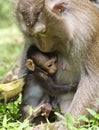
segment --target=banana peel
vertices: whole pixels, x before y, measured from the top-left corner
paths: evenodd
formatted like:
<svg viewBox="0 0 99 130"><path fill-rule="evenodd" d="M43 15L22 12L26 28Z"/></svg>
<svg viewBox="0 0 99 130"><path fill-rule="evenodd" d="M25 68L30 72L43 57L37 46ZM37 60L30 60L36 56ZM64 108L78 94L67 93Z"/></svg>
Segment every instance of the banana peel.
<svg viewBox="0 0 99 130"><path fill-rule="evenodd" d="M12 98L16 96L22 91L24 84L24 79L22 78L8 83L2 84L0 84L0 100L4 99L8 99Z"/></svg>

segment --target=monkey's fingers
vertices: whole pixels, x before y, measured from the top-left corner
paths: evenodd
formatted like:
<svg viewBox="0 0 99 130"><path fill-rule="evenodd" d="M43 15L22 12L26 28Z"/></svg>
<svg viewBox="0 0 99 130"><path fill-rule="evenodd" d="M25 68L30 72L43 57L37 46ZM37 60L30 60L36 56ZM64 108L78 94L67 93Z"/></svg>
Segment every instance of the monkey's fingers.
<svg viewBox="0 0 99 130"><path fill-rule="evenodd" d="M48 103L46 103L41 106L42 116L47 117L48 118L50 114L51 110L52 112L52 106Z"/></svg>
<svg viewBox="0 0 99 130"><path fill-rule="evenodd" d="M40 107L36 109L34 113L33 111L33 114L34 118L39 116L40 115L48 118L50 114L51 110L52 112L52 107L49 103L45 103L43 104L40 106L38 106Z"/></svg>
<svg viewBox="0 0 99 130"><path fill-rule="evenodd" d="M40 72L39 75L42 79L47 79L49 77L44 73Z"/></svg>
<svg viewBox="0 0 99 130"><path fill-rule="evenodd" d="M35 72L35 75L38 79L43 81L48 79L48 75L46 74L41 70L37 69Z"/></svg>

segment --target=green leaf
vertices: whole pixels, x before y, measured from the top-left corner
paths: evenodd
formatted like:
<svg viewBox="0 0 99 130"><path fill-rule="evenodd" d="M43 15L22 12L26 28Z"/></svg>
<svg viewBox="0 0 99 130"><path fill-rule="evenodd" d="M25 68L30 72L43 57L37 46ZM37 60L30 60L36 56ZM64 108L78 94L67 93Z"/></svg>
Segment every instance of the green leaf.
<svg viewBox="0 0 99 130"><path fill-rule="evenodd" d="M7 125L7 119L6 115L4 115L3 122L3 127L6 127Z"/></svg>
<svg viewBox="0 0 99 130"><path fill-rule="evenodd" d="M94 110L87 108L87 110L94 118L99 119L99 116Z"/></svg>
<svg viewBox="0 0 99 130"><path fill-rule="evenodd" d="M66 121L66 118L64 116L57 112L55 112L55 116L56 115L61 119L64 121Z"/></svg>
<svg viewBox="0 0 99 130"><path fill-rule="evenodd" d="M89 122L89 119L85 116L81 116L80 115L79 120L83 120L85 122Z"/></svg>

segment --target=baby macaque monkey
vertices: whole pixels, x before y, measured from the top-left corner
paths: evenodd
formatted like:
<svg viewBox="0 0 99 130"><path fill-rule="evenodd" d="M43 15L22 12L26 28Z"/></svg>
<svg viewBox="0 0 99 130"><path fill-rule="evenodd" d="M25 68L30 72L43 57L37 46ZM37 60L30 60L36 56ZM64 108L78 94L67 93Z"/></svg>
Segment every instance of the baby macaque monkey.
<svg viewBox="0 0 99 130"><path fill-rule="evenodd" d="M57 97L58 95L68 92L69 90L74 91L76 91L77 87L77 83L69 84L62 85L58 85L54 80L55 74L57 70L57 57L55 53L42 53L39 49L32 45L31 45L29 49L28 48L27 56L26 65L29 71L27 75L29 78L29 74L31 70L33 72L38 83L40 83L40 84L48 94L52 96L52 95Z"/></svg>
<svg viewBox="0 0 99 130"><path fill-rule="evenodd" d="M48 113L43 116L45 117L50 117L50 113L52 112L52 108L54 108L58 110L56 111L60 111L59 103L57 99L58 95L60 95L66 93L70 90L72 91L76 91L77 87L77 83L62 85L58 85L54 80L55 75L57 70L57 57L56 53L45 53L41 52L38 48L33 45L31 45L28 50L27 53L26 65L27 69L27 74L25 80L25 84L23 92L23 112L21 120L23 120L26 118L24 117L29 117L30 123L32 119L34 119L33 122L35 122L35 118L38 118L36 121L36 123L39 122L39 115L46 112ZM33 104L32 106L35 110L35 107L39 107L38 111L34 112L31 116L28 115L29 113L29 104ZM27 92L27 96L25 98L24 96ZM42 87L38 88L38 86L39 85ZM48 106L50 107L45 107ZM26 105L27 103L28 105ZM42 110L43 108L43 112ZM32 97L34 98L31 98Z"/></svg>

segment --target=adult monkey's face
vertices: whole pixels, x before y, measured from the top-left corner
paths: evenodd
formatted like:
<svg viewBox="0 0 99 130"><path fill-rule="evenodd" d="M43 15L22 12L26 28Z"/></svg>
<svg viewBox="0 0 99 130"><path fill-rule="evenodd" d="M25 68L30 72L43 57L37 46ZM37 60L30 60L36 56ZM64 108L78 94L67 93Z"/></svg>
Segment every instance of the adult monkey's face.
<svg viewBox="0 0 99 130"><path fill-rule="evenodd" d="M64 27L64 23L63 18L62 20L60 16L61 16L65 8L65 4L60 6L60 2L58 7L57 4L54 2L58 2L55 0L44 0L46 1L42 0L19 0L19 2L16 13L23 31L26 35L26 37L28 33L30 37L31 37L34 42L33 42L41 51L46 52L50 52L58 50L60 50L62 45L68 36L67 29L66 31ZM63 35L66 35L65 39L64 39ZM61 10L61 12L58 11Z"/></svg>
<svg viewBox="0 0 99 130"><path fill-rule="evenodd" d="M71 2L68 0L19 0L16 13L18 18L19 22L21 25L23 31L26 35L26 37L29 35L33 42L41 51L46 52L50 52L55 51L57 50L61 52L66 51L66 47L68 52L72 45L68 46L68 42L71 43L76 30L75 27L79 25L80 24L80 20L77 21L77 17L78 18L85 13L82 12L80 15L77 10L79 10L79 7L76 7L75 9L75 5L71 5ZM81 32L79 32L80 30L79 28L77 32L77 36L79 34L80 37ZM87 38L87 33L86 36ZM75 13L76 11L77 13ZM65 51L64 49L65 47ZM80 10L79 12L80 13ZM87 14L86 15L87 17ZM82 35L81 36L82 38Z"/></svg>
<svg viewBox="0 0 99 130"><path fill-rule="evenodd" d="M65 42L68 40L69 40L70 36L68 29L69 28L64 26L67 25L63 23L66 22L62 17L63 14L67 6L65 3L66 2L59 2L56 0L45 0L45 2L41 12L39 14L37 20L34 25L32 29L32 33L31 33L33 36L33 38L37 47L42 51L45 52L50 52L58 50L58 51L62 49L61 48L63 49L64 43ZM65 38L64 36L65 34Z"/></svg>

